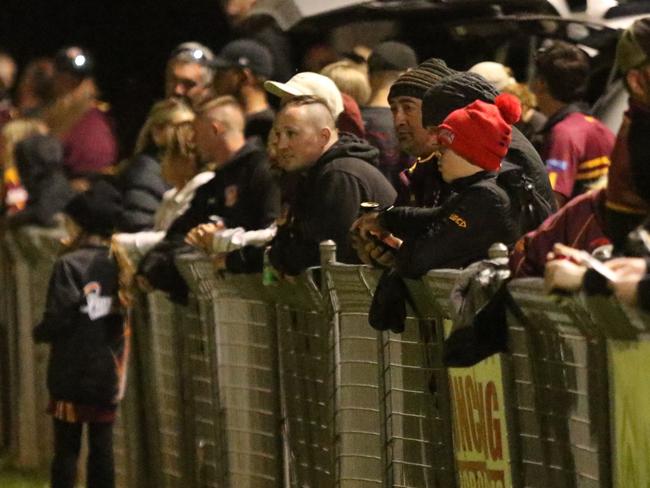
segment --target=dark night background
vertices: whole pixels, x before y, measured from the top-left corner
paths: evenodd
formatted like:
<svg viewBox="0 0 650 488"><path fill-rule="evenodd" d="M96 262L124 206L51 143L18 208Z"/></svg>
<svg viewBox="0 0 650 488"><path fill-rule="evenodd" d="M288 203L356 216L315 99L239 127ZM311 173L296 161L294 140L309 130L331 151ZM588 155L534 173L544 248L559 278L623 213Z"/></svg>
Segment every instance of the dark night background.
<svg viewBox="0 0 650 488"><path fill-rule="evenodd" d="M222 12L219 0L143 0L115 1L5 0L0 3L0 48L9 52L21 68L32 58L54 54L63 45L80 45L87 48L94 54L96 62L96 78L104 99L110 103L120 139L122 156L130 154L133 141L151 103L163 96L164 70L167 55L179 42L196 40L216 51L230 38L230 28Z"/></svg>

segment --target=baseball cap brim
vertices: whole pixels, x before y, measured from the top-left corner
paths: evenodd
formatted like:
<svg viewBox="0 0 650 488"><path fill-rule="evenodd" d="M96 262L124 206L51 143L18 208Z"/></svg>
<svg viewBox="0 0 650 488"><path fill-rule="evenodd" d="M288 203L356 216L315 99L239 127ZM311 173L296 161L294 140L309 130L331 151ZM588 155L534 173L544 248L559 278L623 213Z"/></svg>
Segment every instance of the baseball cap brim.
<svg viewBox="0 0 650 488"><path fill-rule="evenodd" d="M238 65L225 57L216 56L209 65L214 69L225 69L235 67Z"/></svg>
<svg viewBox="0 0 650 488"><path fill-rule="evenodd" d="M281 98L287 96L293 96L295 97L300 96L305 94L294 86L284 83L269 80L264 82L264 86L265 90L272 94Z"/></svg>

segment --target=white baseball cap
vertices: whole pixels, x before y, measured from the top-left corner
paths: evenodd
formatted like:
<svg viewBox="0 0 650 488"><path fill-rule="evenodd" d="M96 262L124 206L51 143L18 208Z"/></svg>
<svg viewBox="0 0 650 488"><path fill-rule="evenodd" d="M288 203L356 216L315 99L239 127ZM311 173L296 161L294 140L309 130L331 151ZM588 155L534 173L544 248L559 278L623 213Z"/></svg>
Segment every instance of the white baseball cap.
<svg viewBox="0 0 650 488"><path fill-rule="evenodd" d="M515 79L506 67L501 63L489 61L485 61L474 65L468 71L481 75L484 78L499 91L501 91L510 84L516 83Z"/></svg>
<svg viewBox="0 0 650 488"><path fill-rule="evenodd" d="M336 119L344 111L343 100L340 91L332 80L325 76L312 72L302 72L295 75L285 83L273 81L266 81L263 86L268 92L281 98L311 95L323 99Z"/></svg>

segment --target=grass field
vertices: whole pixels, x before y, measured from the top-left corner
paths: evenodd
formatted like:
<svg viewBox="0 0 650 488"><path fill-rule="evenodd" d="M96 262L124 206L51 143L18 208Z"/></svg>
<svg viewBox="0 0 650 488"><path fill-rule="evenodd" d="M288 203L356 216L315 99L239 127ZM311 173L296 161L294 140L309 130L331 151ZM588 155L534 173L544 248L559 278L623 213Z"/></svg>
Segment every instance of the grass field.
<svg viewBox="0 0 650 488"><path fill-rule="evenodd" d="M5 488L46 488L49 486L46 478L32 473L23 472L5 469L0 469L0 487Z"/></svg>
<svg viewBox="0 0 650 488"><path fill-rule="evenodd" d="M8 461L0 455L0 488L46 488L49 486L47 476L42 473L36 473L32 471L23 471L10 467Z"/></svg>

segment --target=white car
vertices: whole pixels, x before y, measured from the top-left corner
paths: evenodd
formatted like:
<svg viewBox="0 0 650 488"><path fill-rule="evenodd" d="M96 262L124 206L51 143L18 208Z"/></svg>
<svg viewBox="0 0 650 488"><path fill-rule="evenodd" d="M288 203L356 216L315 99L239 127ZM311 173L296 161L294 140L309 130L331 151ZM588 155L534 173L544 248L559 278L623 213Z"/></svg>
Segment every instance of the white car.
<svg viewBox="0 0 650 488"><path fill-rule="evenodd" d="M592 67L587 98L594 111L615 133L618 129L627 103L627 95L614 69L615 47L621 31L638 18L650 14L650 0L419 0L379 0L369 1L337 0L326 2L303 0L257 0L257 11L274 16L292 39L292 45L305 53L311 45L328 44L340 52L350 51L353 46L361 44L371 47L384 39L400 40L415 48L421 60L434 56L444 59L455 69L467 69L479 61L491 60L500 62L512 68L518 81L529 81L534 73L534 54L545 39L562 39L579 45L590 55Z"/></svg>

